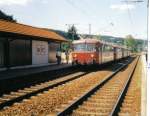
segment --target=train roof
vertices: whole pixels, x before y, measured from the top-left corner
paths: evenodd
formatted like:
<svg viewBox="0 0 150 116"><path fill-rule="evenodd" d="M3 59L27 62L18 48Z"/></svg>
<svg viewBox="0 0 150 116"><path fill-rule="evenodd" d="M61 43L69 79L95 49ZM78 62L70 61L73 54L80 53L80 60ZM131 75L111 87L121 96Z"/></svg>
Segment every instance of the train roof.
<svg viewBox="0 0 150 116"><path fill-rule="evenodd" d="M96 39L82 39L78 40L75 40L74 39L73 44L86 43L99 43L100 41Z"/></svg>
<svg viewBox="0 0 150 116"><path fill-rule="evenodd" d="M94 43L92 44L96 43L94 44L98 43L102 44L107 45L118 48L127 49L128 50L126 46L123 46L117 45L113 43L103 41L96 39L91 39L90 38L86 39L75 40L71 43L75 44L84 43Z"/></svg>
<svg viewBox="0 0 150 116"><path fill-rule="evenodd" d="M37 37L50 40L61 41L68 41L65 38L59 35L54 32L49 30L36 27L31 26L18 23L14 22L7 21L3 20L0 19L0 32L2 32L14 34L18 34L26 36Z"/></svg>

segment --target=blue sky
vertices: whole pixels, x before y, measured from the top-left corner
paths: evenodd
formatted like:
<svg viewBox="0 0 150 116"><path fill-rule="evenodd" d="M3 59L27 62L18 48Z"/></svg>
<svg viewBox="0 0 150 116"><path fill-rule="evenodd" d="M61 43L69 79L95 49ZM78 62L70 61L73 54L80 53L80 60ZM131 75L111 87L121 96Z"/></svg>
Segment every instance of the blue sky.
<svg viewBox="0 0 150 116"><path fill-rule="evenodd" d="M66 24L76 24L77 30L78 28L78 33L89 33L88 28L89 30L89 24L91 24L92 35L93 34L108 35L124 37L129 34L132 34L135 38L146 39L147 33L147 15L146 0L142 3L139 3L135 4L131 3L127 5L126 3L122 2L124 0L0 0L0 9L10 15L13 15L15 19L17 19L18 22L34 26L48 28L63 30L67 31L68 27Z"/></svg>

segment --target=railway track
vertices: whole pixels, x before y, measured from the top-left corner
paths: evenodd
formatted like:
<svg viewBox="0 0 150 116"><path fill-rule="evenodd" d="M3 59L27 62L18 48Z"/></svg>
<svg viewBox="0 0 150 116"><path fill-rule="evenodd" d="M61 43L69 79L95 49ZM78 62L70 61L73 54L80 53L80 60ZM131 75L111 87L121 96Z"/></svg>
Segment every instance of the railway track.
<svg viewBox="0 0 150 116"><path fill-rule="evenodd" d="M59 79L57 79L50 81L41 83L27 88L21 89L15 92L10 92L10 94L5 94L1 97L0 98L0 109L1 109L6 106L8 106L16 102L23 100L24 98L28 98L37 94L38 93L45 91L49 89L65 83L77 78L79 78L79 77L87 74L89 73L83 72L76 72L78 73L71 74L67 76L65 76Z"/></svg>
<svg viewBox="0 0 150 116"><path fill-rule="evenodd" d="M64 80L64 82L56 83L55 82L56 86L55 86L52 84L51 86L49 81L44 84L39 85L35 86L30 87L32 88L27 88L23 90L19 90L18 92L11 92L11 94L9 95L4 95L4 97L2 97L6 99L0 99L3 103L2 107L1 108L5 107L3 106L8 106L10 107L6 107L0 111L0 115L37 115L54 113L55 114L59 113L61 112L58 113L58 109L60 109L60 105L65 103L65 104L72 100L76 100L76 98L80 97L84 94L82 93L87 93L87 90L91 89L96 85L100 82L104 83L104 81L110 80L107 78L114 75L126 65L121 63L115 67L111 67L111 69L107 69L107 71L98 71L87 74L83 74L83 72L78 73L78 76L76 77L73 76L72 79L71 78L69 82L68 79L69 77ZM21 101L22 99L23 101L19 103L18 101ZM13 104L14 105L10 106L9 105ZM42 89L39 87L42 86ZM77 95L76 96L76 97L73 96ZM86 80L86 84L85 82ZM48 85L48 89L47 87ZM45 88L46 86L46 90ZM19 98L18 96L19 94ZM20 96L21 94L21 98Z"/></svg>
<svg viewBox="0 0 150 116"><path fill-rule="evenodd" d="M138 58L136 58L136 60L132 62L134 63L129 64L128 68L126 68L123 70L121 70L124 66L109 76L104 80L86 92L80 97L77 97L71 101L70 100L68 104L64 104L58 109L57 110L57 116L64 116L68 115L77 116L87 116L91 115L98 116L114 116L118 115L118 112L120 108L122 102L128 87L131 80L131 78L136 67L138 60ZM126 63L125 67L127 65Z"/></svg>
<svg viewBox="0 0 150 116"><path fill-rule="evenodd" d="M62 69L61 69L42 71L42 70L41 68L41 72L33 73L34 74L29 74L27 73L26 72L22 75L16 74L16 77L10 77L9 78L10 74L8 74L8 78L4 73L4 77L2 78L0 78L0 96L2 96L4 94L8 93L12 91L18 91L16 90L21 89L35 85L45 82L50 81L48 80L53 80L57 78L60 78L67 75L75 73L81 71L85 72L86 70L87 69L83 70L79 70L79 67L75 66L71 67L66 67ZM32 71L30 70L29 70L29 73ZM18 73L20 73L19 70ZM13 76L13 73L12 74Z"/></svg>
<svg viewBox="0 0 150 116"><path fill-rule="evenodd" d="M127 92L122 103L120 110L118 115L121 116L140 116L142 115L141 108L141 83L142 68L141 66L142 64L141 59L139 63L138 63L132 78Z"/></svg>

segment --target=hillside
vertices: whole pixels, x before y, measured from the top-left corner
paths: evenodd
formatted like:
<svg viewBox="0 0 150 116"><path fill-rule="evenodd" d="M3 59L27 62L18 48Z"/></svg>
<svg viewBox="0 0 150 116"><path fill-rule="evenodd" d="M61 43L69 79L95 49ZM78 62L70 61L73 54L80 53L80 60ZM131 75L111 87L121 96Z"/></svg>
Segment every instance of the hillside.
<svg viewBox="0 0 150 116"><path fill-rule="evenodd" d="M108 42L114 43L120 45L124 45L125 41L125 38L120 37L116 37L107 35L99 35L101 36L97 35L92 35L84 34L80 34L81 37L86 38L95 38ZM147 41L145 40L139 39L135 39L137 48L137 51L142 51L146 49L147 43L146 45ZM66 32L59 30L52 30L54 31L67 39L69 39L67 32Z"/></svg>

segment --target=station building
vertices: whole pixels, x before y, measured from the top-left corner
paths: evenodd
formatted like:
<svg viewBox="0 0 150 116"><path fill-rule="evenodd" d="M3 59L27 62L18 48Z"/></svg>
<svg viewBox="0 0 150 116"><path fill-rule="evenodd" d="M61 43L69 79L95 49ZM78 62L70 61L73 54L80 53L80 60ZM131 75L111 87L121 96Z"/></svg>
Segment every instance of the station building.
<svg viewBox="0 0 150 116"><path fill-rule="evenodd" d="M54 63L56 63L56 51L57 49L61 49L61 43L63 42L67 42L67 40L61 36L52 31L45 29L34 27L22 24L0 20L0 69L5 68L5 69L10 68L30 66L37 66L46 65Z"/></svg>

